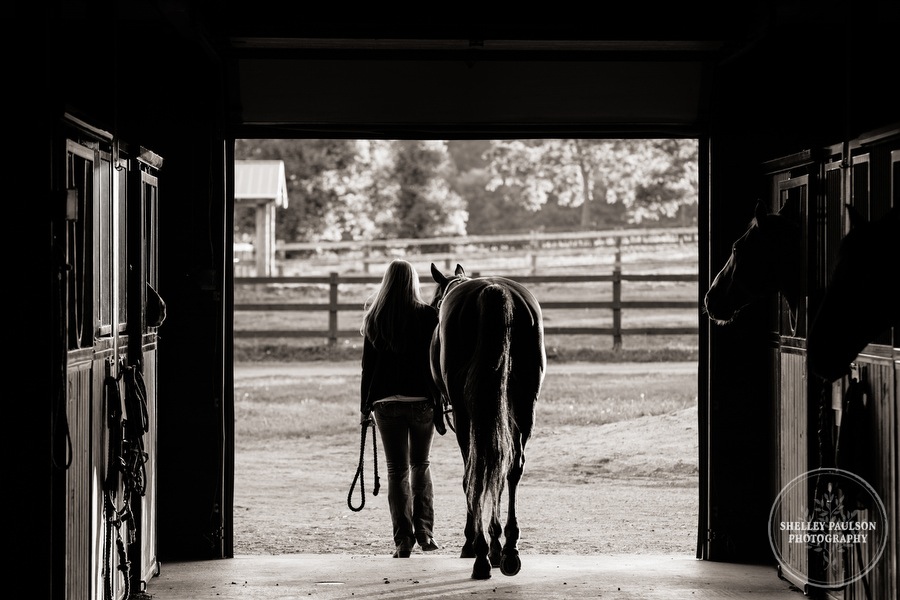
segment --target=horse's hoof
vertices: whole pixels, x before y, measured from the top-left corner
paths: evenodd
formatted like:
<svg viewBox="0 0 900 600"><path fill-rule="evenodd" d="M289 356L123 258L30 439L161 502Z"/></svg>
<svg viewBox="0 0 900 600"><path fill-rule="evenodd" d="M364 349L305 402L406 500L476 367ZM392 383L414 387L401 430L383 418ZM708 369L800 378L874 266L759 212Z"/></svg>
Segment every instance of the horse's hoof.
<svg viewBox="0 0 900 600"><path fill-rule="evenodd" d="M472 579L484 580L490 578L492 568L486 557L476 557L472 573Z"/></svg>
<svg viewBox="0 0 900 600"><path fill-rule="evenodd" d="M501 573L507 576L514 576L521 570L521 561L517 551L513 550L503 555L499 565L500 567Z"/></svg>
<svg viewBox="0 0 900 600"><path fill-rule="evenodd" d="M477 557L471 545L464 545L461 550L460 558L469 559Z"/></svg>
<svg viewBox="0 0 900 600"><path fill-rule="evenodd" d="M492 567L499 567L502 558L503 548L501 544L496 540L492 540L489 547L488 557L491 563Z"/></svg>
<svg viewBox="0 0 900 600"><path fill-rule="evenodd" d="M500 551L495 552L491 551L489 554L489 560L492 567L500 567L502 559L502 555Z"/></svg>

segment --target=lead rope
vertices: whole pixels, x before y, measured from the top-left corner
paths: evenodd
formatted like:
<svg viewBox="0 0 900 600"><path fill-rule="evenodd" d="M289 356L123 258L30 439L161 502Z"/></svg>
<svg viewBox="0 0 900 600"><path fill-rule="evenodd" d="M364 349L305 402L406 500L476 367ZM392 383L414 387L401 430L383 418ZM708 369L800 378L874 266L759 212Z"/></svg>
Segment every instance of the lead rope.
<svg viewBox="0 0 900 600"><path fill-rule="evenodd" d="M113 529L115 529L115 544L118 560L117 570L123 574L123 599L127 600L131 597L130 578L130 564L121 532L122 524L131 524L130 499L125 495L121 511L116 507L115 497L123 472L122 447L124 442L122 417L121 398L119 390L119 376L114 376L108 373L104 383L104 391L107 414L108 438L107 469L104 484L104 515L106 520L104 550L104 600L113 600L115 596L113 587L112 564Z"/></svg>
<svg viewBox="0 0 900 600"><path fill-rule="evenodd" d="M372 495L377 496L380 489L380 480L378 475L377 460L377 439L375 433L375 420L370 417L361 423L360 446L360 451L358 467L349 491L347 500L349 509L357 513L365 507L364 476L364 456L366 435L368 427L371 426L372 430L373 459L374 469L374 477L375 481ZM352 495L358 479L359 480L361 501L358 507L354 507L352 501Z"/></svg>
<svg viewBox="0 0 900 600"><path fill-rule="evenodd" d="M104 483L104 512L106 521L104 547L104 600L115 600L113 570L113 543L116 549L117 569L123 577L122 600L129 600L132 596L131 564L128 549L136 540L136 524L132 510L132 501L135 493L144 496L146 491L146 466L149 456L144 450L143 435L149 431L149 414L146 396L146 389L140 365L125 367L115 377L111 374L110 364L104 384L104 392L107 414L108 444L107 455L107 471ZM123 378L125 387L125 413L121 407L124 401L118 384ZM116 499L121 485L121 509L116 504Z"/></svg>

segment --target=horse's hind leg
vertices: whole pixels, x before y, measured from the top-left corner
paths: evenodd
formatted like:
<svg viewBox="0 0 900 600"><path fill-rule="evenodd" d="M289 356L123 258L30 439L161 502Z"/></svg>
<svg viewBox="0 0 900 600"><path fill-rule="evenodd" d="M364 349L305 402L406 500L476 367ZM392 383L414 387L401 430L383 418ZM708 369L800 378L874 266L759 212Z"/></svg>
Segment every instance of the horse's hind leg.
<svg viewBox="0 0 900 600"><path fill-rule="evenodd" d="M476 532L474 518L471 512L467 510L466 522L464 532L465 539L460 554L460 558L475 558L476 554L474 545Z"/></svg>
<svg viewBox="0 0 900 600"><path fill-rule="evenodd" d="M458 407L454 405L454 415L456 430L457 442L461 452L464 465L468 458L469 424L467 418L459 409ZM474 517L471 511L467 509L466 514L466 521L464 531L464 543L461 549L460 558L475 558L476 555L474 545L476 533L476 529ZM467 498L468 482L464 473L462 481L463 498Z"/></svg>
<svg viewBox="0 0 900 600"><path fill-rule="evenodd" d="M531 337L527 335L520 339L518 348L527 350L513 358L514 363L535 365L535 369L522 369L517 372L507 396L510 398L514 422L513 433L513 460L507 475L508 512L504 533L505 538L500 565L501 573L510 576L515 575L522 569L517 545L520 535L520 531L517 520L517 489L524 472L526 445L531 436L534 421L535 407L543 383L546 358L543 349L543 341L539 333L532 332Z"/></svg>
<svg viewBox="0 0 900 600"><path fill-rule="evenodd" d="M475 555L475 561L473 566L472 579L490 579L492 567L488 557L488 544L485 538L483 530L479 530L476 535L474 545Z"/></svg>
<svg viewBox="0 0 900 600"><path fill-rule="evenodd" d="M461 558L475 558L472 574L472 579L487 579L491 577L491 563L488 558L489 546L485 538L481 519L476 517L472 507L468 505L466 519L465 534L466 540L462 549ZM476 481L475 499L480 504L483 491L480 488L480 484ZM464 476L463 489L467 490L466 480Z"/></svg>
<svg viewBox="0 0 900 600"><path fill-rule="evenodd" d="M524 446L521 435L514 435L514 441L515 447L514 460L507 478L508 486L508 510L506 524L504 530L505 541L502 550L502 555L498 565L504 575L511 576L515 575L521 570L521 562L517 546L520 535L520 530L518 526L516 505L517 499L517 488L524 470Z"/></svg>
<svg viewBox="0 0 900 600"><path fill-rule="evenodd" d="M489 553L489 545L485 538L482 525L474 518L473 512L467 510L465 533L465 541L460 554L460 558L475 558L472 574L472 579L487 579L491 577L492 564L488 557Z"/></svg>
<svg viewBox="0 0 900 600"><path fill-rule="evenodd" d="M498 514L492 511L489 527L489 559L492 567L501 567L502 547L500 539L502 531L501 523Z"/></svg>

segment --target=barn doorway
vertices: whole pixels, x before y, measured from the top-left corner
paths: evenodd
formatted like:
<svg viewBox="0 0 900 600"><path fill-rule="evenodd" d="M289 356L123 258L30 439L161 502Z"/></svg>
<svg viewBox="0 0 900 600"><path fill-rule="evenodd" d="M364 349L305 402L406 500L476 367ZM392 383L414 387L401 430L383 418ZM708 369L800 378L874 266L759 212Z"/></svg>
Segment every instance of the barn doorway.
<svg viewBox="0 0 900 600"><path fill-rule="evenodd" d="M236 140L235 158L244 162L284 160L288 202L275 210L276 239L264 261L256 254L259 216L234 205L235 278L234 288L235 422L234 554L353 553L381 555L393 551L386 492L373 496L376 461L382 490L387 483L380 445L375 456L370 436L361 449L358 414L361 306L377 287L386 264L396 256L412 261L421 276L423 295L431 297L430 264L448 272L459 262L471 273L505 275L526 281L544 305L549 365L520 495L521 551L539 554L695 553L699 508L698 329L697 141L688 140ZM465 513L461 459L452 433L435 439L432 460L436 489L436 534L443 553L458 555ZM578 152L616 171L615 182L575 165ZM669 156L665 182L651 178L653 158ZM363 480L350 489L363 450ZM258 264L272 265L270 273L256 274Z"/></svg>

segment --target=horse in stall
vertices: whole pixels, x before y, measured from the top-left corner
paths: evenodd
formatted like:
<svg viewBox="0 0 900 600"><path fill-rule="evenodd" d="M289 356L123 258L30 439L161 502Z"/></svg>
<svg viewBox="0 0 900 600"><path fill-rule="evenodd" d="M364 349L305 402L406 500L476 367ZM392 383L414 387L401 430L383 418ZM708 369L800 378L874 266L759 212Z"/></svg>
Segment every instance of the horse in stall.
<svg viewBox="0 0 900 600"><path fill-rule="evenodd" d="M879 219L869 222L852 206L846 205L850 222L850 230L840 243L833 268L807 335L807 363L809 372L816 378L820 409L820 435L830 427L838 427L834 435L820 437L823 460L830 464L859 464L860 442L841 434L841 417L826 409L831 405L830 385L852 372L852 364L860 352L886 330L900 326L900 304L896 289L896 266L900 264L900 208L894 207ZM795 319L800 296L802 239L799 221L792 218L786 204L778 214L767 214L762 204L757 204L754 217L747 230L733 245L729 259L714 279L704 298L705 310L711 320L719 324L731 323L740 310L761 295L782 292ZM844 395L849 397L858 392L858 381L854 380ZM834 444L846 437L843 450Z"/></svg>
<svg viewBox="0 0 900 600"><path fill-rule="evenodd" d="M827 382L833 382L850 373L852 363L861 351L887 329L900 326L900 299L897 292L898 275L900 262L900 207L895 206L879 219L868 221L848 203L846 207L851 228L841 241L830 277L807 336L807 357L811 372Z"/></svg>
<svg viewBox="0 0 900 600"><path fill-rule="evenodd" d="M489 579L492 567L499 567L504 575L512 576L520 572L521 566L517 545L520 535L516 512L517 490L524 469L526 445L532 433L536 403L542 388L546 367L542 311L534 295L520 283L504 277L469 277L461 265L457 265L453 276L446 276L432 264L431 273L437 285L432 301L439 313L439 323L433 336L431 351L432 375L444 402L452 407L453 425L465 466L463 484L467 502L465 539L460 558L475 558L472 579ZM505 540L501 547L500 502L506 483L508 500L506 523L502 530ZM489 495L491 499L489 528L490 544L485 540L483 515Z"/></svg>
<svg viewBox="0 0 900 600"><path fill-rule="evenodd" d="M798 217L792 203L786 203L778 213L768 213L764 205L758 202L748 228L733 244L731 253L725 264L717 274L704 297L704 309L709 318L718 325L730 324L740 311L760 297L780 292L788 303L792 320L795 325L801 295L802 251L802 234Z"/></svg>

